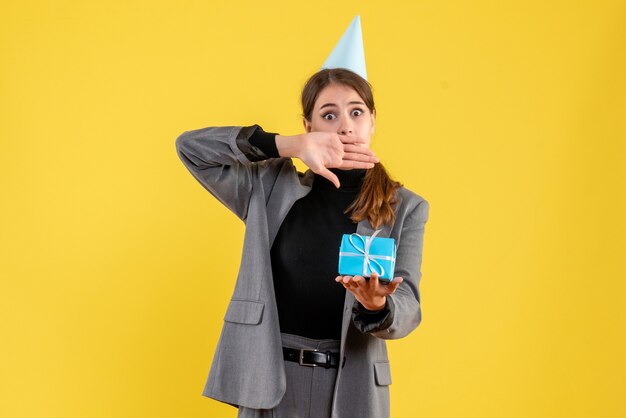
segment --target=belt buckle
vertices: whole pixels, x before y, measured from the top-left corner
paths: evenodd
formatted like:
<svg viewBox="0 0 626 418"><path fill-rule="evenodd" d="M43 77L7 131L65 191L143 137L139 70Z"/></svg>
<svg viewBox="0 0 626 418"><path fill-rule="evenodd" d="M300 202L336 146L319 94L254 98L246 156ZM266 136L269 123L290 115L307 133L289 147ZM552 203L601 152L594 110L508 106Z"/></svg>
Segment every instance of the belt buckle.
<svg viewBox="0 0 626 418"><path fill-rule="evenodd" d="M299 364L302 366L317 367L318 365L314 363L304 363L303 356L304 358L304 352L318 352L321 350L315 349L300 349L299 360Z"/></svg>

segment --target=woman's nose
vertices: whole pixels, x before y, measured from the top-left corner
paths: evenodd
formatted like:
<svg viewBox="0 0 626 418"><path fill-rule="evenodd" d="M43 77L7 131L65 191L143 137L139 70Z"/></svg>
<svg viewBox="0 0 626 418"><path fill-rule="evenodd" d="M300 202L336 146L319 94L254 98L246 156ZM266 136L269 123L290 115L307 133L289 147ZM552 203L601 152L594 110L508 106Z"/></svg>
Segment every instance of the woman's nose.
<svg viewBox="0 0 626 418"><path fill-rule="evenodd" d="M338 133L344 135L348 135L353 133L353 129L351 125L349 123L345 123L345 122L340 125Z"/></svg>

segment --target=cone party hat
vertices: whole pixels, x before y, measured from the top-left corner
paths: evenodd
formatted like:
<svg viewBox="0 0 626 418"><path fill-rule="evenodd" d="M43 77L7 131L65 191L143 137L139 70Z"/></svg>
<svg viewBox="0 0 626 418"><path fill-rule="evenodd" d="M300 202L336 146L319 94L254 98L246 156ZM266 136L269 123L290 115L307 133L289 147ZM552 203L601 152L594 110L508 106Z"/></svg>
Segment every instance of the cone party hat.
<svg viewBox="0 0 626 418"><path fill-rule="evenodd" d="M321 69L344 68L353 71L362 77L367 81L366 67L360 18L357 14L323 65Z"/></svg>

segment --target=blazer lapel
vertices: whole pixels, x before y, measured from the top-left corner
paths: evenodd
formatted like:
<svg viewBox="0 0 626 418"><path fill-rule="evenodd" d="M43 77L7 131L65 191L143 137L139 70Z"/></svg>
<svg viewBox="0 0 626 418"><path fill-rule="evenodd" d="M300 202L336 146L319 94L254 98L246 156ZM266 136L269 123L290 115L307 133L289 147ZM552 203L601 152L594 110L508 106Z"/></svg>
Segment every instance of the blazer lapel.
<svg viewBox="0 0 626 418"><path fill-rule="evenodd" d="M344 305L344 310L342 322L341 344L340 349L343 356L347 332L351 322L352 314L352 309L356 300L353 294L346 290ZM356 233L362 236L371 236L375 231L372 227L368 219L364 219L358 223ZM378 228L382 230L375 236L388 238L391 231L391 226L385 225Z"/></svg>
<svg viewBox="0 0 626 418"><path fill-rule="evenodd" d="M346 290L346 294L344 304L344 309L342 321L341 343L340 348L342 357L343 356L346 338L349 326L350 326L352 315L352 308L356 300L353 294ZM358 223L356 233L357 233L363 236L371 236L375 231L368 219L364 219ZM385 224L379 228L381 230L376 237L382 237L389 238L392 230L392 225ZM402 198L398 195L397 208L402 204Z"/></svg>
<svg viewBox="0 0 626 418"><path fill-rule="evenodd" d="M305 172L303 176L296 179L290 178L291 183L284 185L273 193L273 198L268 201L267 208L267 217L269 241L269 248L271 248L281 225L294 203L301 198L307 195L311 190L314 177L314 172L310 169Z"/></svg>

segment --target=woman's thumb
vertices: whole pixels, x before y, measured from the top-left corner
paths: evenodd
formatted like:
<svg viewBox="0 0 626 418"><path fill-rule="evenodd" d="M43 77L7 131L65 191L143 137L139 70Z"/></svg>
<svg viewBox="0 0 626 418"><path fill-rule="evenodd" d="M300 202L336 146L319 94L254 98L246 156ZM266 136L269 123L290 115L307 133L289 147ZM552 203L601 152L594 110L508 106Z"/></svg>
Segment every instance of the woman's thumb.
<svg viewBox="0 0 626 418"><path fill-rule="evenodd" d="M318 174L319 174L324 177L330 181L334 184L336 188L340 188L340 183L336 175L329 170L325 167L321 167Z"/></svg>

